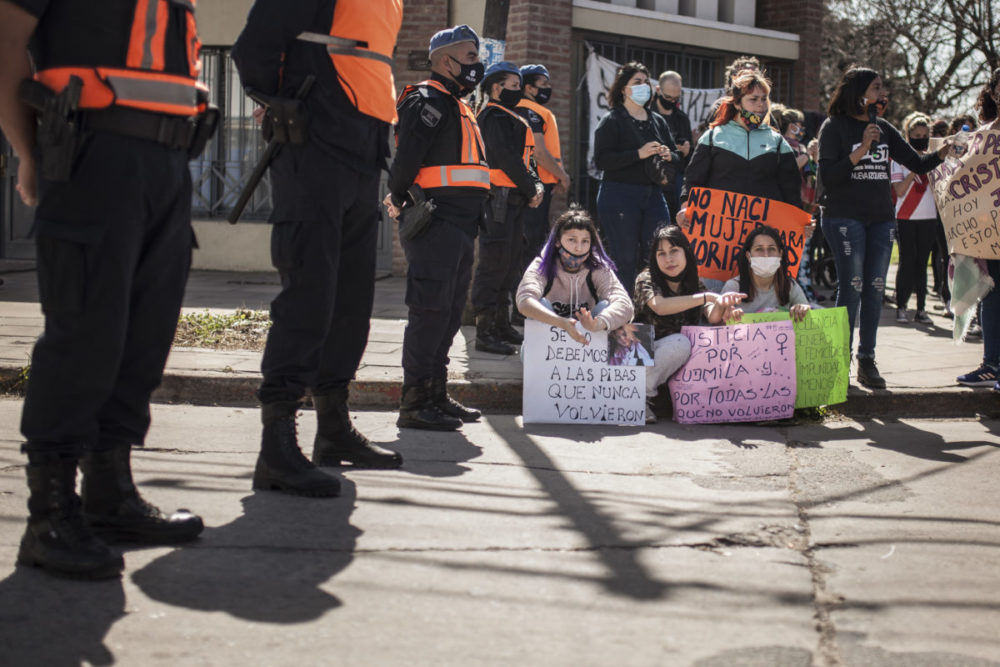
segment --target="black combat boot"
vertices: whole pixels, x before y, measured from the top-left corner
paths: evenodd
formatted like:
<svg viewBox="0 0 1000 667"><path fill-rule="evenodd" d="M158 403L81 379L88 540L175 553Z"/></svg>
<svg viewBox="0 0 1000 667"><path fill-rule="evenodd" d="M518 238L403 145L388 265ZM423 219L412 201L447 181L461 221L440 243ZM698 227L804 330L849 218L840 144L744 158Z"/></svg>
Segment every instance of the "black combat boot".
<svg viewBox="0 0 1000 667"><path fill-rule="evenodd" d="M119 576L124 568L123 557L93 535L83 518L80 499L75 492L77 462L75 458L53 458L42 462L29 463L26 468L30 496L28 502L29 516L27 529L21 541L17 559L20 564L42 568L54 574L89 579L105 579Z"/></svg>
<svg viewBox="0 0 1000 667"><path fill-rule="evenodd" d="M348 387L344 386L324 394L313 394L313 402L316 410L318 427L311 461L318 466L339 466L346 462L358 468L394 469L402 466L403 460L399 453L378 446L372 443L353 426L349 413L348 402Z"/></svg>
<svg viewBox="0 0 1000 667"><path fill-rule="evenodd" d="M494 331L496 335L501 341L515 345L519 345L523 343L523 335L512 326L510 315L509 305L501 305L496 311L494 325Z"/></svg>
<svg viewBox="0 0 1000 667"><path fill-rule="evenodd" d="M340 493L340 482L316 468L302 453L298 446L295 421L299 401L282 401L262 404L261 413L263 425L261 447L254 472L252 485L254 489L275 490L295 495L315 497L334 497Z"/></svg>
<svg viewBox="0 0 1000 667"><path fill-rule="evenodd" d="M96 535L109 542L125 541L152 544L175 544L195 539L204 529L202 518L185 509L180 509L168 516L140 496L133 480L130 467L130 445L124 445L105 450L90 452L81 460L83 513L86 520Z"/></svg>
<svg viewBox="0 0 1000 667"><path fill-rule="evenodd" d="M430 388L430 394L433 405L439 410L446 415L460 419L463 423L469 423L477 421L481 416L481 411L466 407L453 399L447 392L447 382L445 377L431 379Z"/></svg>
<svg viewBox="0 0 1000 667"><path fill-rule="evenodd" d="M875 363L874 358L869 358L857 357L857 379L859 383L866 387L873 389L885 389L887 385L885 380L880 374Z"/></svg>
<svg viewBox="0 0 1000 667"><path fill-rule="evenodd" d="M482 311L476 315L476 331L475 350L502 355L511 355L515 353L515 348L501 340L498 336L495 329L495 323L496 315L494 310Z"/></svg>
<svg viewBox="0 0 1000 667"><path fill-rule="evenodd" d="M459 418L446 414L433 404L431 399L430 380L417 385L403 385L399 417L397 421L397 427L444 431L453 431L459 429L463 423Z"/></svg>

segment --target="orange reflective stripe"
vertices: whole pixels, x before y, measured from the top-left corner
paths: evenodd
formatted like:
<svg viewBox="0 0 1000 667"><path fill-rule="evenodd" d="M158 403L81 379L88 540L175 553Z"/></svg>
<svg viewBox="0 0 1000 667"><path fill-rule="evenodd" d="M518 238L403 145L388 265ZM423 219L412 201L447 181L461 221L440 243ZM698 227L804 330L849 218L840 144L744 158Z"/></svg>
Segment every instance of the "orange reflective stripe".
<svg viewBox="0 0 1000 667"><path fill-rule="evenodd" d="M189 66L189 73L192 77L196 77L200 76L202 66L200 56L200 52L202 44L198 36L197 27L192 5L192 11L187 14L187 54Z"/></svg>
<svg viewBox="0 0 1000 667"><path fill-rule="evenodd" d="M561 164L561 149L557 121L552 111L546 107L532 100L522 99L518 106L533 110L541 116L545 123L545 129L543 135L545 145L551 155ZM558 183L558 176L544 168L540 163L537 167L539 176L543 183Z"/></svg>
<svg viewBox="0 0 1000 667"><path fill-rule="evenodd" d="M525 129L525 145L523 150L522 159L525 168L531 170L530 161L533 154L535 145L534 134L526 120L516 113L502 106L491 101L487 103L487 107L493 107L507 113L521 123ZM506 173L500 169L490 169L491 182L497 186L514 188L516 185Z"/></svg>
<svg viewBox="0 0 1000 667"><path fill-rule="evenodd" d="M60 92L67 84L71 76L79 76L83 82L79 107L86 109L106 108L114 105L123 106L164 114L187 116L195 115L205 109L199 102L199 91L207 91L204 85L184 76L111 68L77 68L69 67L44 70L37 73L34 77L55 92Z"/></svg>
<svg viewBox="0 0 1000 667"><path fill-rule="evenodd" d="M414 182L425 189L429 189L445 187L467 187L485 189L490 189L490 176L489 171L485 166L471 165L441 165L424 167L420 169Z"/></svg>

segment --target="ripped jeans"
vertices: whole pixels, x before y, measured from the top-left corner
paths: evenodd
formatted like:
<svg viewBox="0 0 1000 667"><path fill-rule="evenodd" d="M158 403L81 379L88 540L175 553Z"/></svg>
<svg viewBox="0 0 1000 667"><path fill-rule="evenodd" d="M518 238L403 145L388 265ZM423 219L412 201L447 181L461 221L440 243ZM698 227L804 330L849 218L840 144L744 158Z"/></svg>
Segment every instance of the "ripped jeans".
<svg viewBox="0 0 1000 667"><path fill-rule="evenodd" d="M839 281L835 306L845 306L848 314L852 349L854 328L860 311L858 358L874 358L877 333L895 229L895 220L867 224L857 220L824 216L822 220L822 230L833 255Z"/></svg>

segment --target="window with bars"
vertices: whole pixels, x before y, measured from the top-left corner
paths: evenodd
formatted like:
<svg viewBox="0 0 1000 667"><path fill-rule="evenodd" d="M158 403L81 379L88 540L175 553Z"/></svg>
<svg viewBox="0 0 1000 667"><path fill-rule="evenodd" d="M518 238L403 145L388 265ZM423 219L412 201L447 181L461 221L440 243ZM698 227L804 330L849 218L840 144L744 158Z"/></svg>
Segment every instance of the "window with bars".
<svg viewBox="0 0 1000 667"><path fill-rule="evenodd" d="M220 109L220 124L217 132L201 155L190 163L193 185L192 216L204 219L224 218L234 204L265 148L259 126L251 115L256 105L243 91L228 48L207 47L202 49L202 70L201 79L210 89L210 101ZM266 219L272 209L269 176L265 175L247 206L241 219Z"/></svg>

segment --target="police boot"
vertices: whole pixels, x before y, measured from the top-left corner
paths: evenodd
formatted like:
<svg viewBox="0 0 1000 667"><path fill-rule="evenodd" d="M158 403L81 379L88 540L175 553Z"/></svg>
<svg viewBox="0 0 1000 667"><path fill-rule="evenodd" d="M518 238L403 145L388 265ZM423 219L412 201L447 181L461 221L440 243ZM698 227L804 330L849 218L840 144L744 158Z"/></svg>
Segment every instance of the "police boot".
<svg viewBox="0 0 1000 667"><path fill-rule="evenodd" d="M372 443L352 425L348 405L348 387L344 386L325 394L313 395L313 401L317 415L318 428L311 461L318 466L339 466L346 462L358 468L396 469L402 466L403 460L399 453L380 447Z"/></svg>
<svg viewBox="0 0 1000 667"><path fill-rule="evenodd" d="M477 421L481 416L481 411L469 408L461 404L448 395L447 390L447 382L445 377L433 378L429 386L432 403L438 410L446 415L460 419L462 422L469 423Z"/></svg>
<svg viewBox="0 0 1000 667"><path fill-rule="evenodd" d="M492 310L480 312L476 316L476 331L475 350L502 355L511 355L515 353L515 348L501 340L496 333L495 325L496 313Z"/></svg>
<svg viewBox="0 0 1000 667"><path fill-rule="evenodd" d="M523 343L523 335L512 326L509 307L508 305L502 305L497 309L494 323L495 327L494 330L498 338L504 342L519 345Z"/></svg>
<svg viewBox="0 0 1000 667"><path fill-rule="evenodd" d="M417 385L404 385L403 390L397 426L401 428L410 428L443 431L451 431L459 429L463 423L459 418L443 413L433 402L431 398L430 380Z"/></svg>
<svg viewBox="0 0 1000 667"><path fill-rule="evenodd" d="M130 467L130 445L124 445L105 450L90 452L81 460L83 513L86 520L96 535L109 542L125 541L152 544L174 544L195 539L204 529L202 518L185 509L180 509L168 516L140 496L133 480Z"/></svg>
<svg viewBox="0 0 1000 667"><path fill-rule="evenodd" d="M80 498L75 493L77 459L53 457L42 462L29 462L26 468L30 496L28 502L29 516L27 529L21 541L17 559L19 564L43 568L55 574L88 579L105 579L119 576L124 567L123 558L95 536L85 522L81 510Z"/></svg>
<svg viewBox="0 0 1000 667"><path fill-rule="evenodd" d="M298 446L296 430L296 412L299 406L298 401L283 401L262 404L261 415L263 424L261 446L254 473L252 485L254 489L279 491L295 495L315 497L333 497L339 494L341 482L317 469L302 453Z"/></svg>

